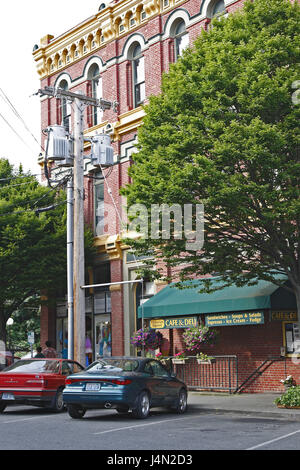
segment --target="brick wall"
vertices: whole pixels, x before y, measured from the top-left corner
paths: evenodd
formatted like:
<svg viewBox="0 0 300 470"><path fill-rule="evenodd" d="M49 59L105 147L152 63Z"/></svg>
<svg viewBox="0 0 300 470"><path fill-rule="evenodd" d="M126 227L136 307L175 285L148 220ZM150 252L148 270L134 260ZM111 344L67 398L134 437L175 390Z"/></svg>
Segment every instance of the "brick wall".
<svg viewBox="0 0 300 470"><path fill-rule="evenodd" d="M210 355L235 355L238 359L238 382L240 386L269 356L273 357L280 358L280 348L283 344L282 331L282 326L281 322L270 322L268 318L268 313L265 313L265 323L261 325L229 326L216 328L219 332L219 339L217 344L213 346L202 345L201 352ZM300 367L291 357L287 357L282 360L278 360L271 363L270 361L263 367L261 376L256 376L254 381L249 383L243 390L243 392L251 393L266 392L284 392L284 387L279 381L288 375L292 375L298 385L300 382ZM183 330L173 330L173 350L169 353L172 354L186 349L182 337ZM170 335L170 331L166 330L161 330L164 336L168 339Z"/></svg>

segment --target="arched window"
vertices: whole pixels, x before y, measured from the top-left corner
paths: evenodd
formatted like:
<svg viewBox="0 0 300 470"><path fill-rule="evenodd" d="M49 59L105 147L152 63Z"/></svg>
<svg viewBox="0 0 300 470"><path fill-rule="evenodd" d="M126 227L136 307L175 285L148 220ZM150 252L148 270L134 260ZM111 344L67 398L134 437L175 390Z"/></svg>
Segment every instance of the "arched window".
<svg viewBox="0 0 300 470"><path fill-rule="evenodd" d="M179 60L178 59L182 54L183 50L187 48L189 45L189 35L186 30L185 23L182 19L176 24L174 32L174 49L175 61Z"/></svg>
<svg viewBox="0 0 300 470"><path fill-rule="evenodd" d="M68 133L70 129L70 119L71 113L70 106L66 98L62 98L58 100L57 119L57 123L64 126L67 131ZM68 90L68 83L66 80L62 80L57 87L66 91Z"/></svg>
<svg viewBox="0 0 300 470"><path fill-rule="evenodd" d="M212 10L211 17L215 17L225 12L225 5L224 0L218 0L220 1L216 1L212 8Z"/></svg>
<svg viewBox="0 0 300 470"><path fill-rule="evenodd" d="M102 81L100 75L100 70L98 64L93 64L90 68L88 74L88 95L94 98L98 99L102 98ZM95 106L90 106L88 112L88 126L94 126L98 124L102 121L102 117L103 113L99 107Z"/></svg>
<svg viewBox="0 0 300 470"><path fill-rule="evenodd" d="M134 108L137 107L143 103L145 99L145 81L144 58L142 54L140 43L133 48L132 54L132 62L133 84L133 102Z"/></svg>

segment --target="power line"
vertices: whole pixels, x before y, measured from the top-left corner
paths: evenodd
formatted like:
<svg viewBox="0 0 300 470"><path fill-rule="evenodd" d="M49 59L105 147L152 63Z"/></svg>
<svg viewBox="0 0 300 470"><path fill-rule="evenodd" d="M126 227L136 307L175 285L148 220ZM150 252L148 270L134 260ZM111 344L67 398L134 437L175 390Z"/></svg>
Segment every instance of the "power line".
<svg viewBox="0 0 300 470"><path fill-rule="evenodd" d="M32 201L29 199L22 201L24 204L29 203L33 204L33 206L34 206L43 199L48 196L50 192L58 190L58 189L64 182L64 180L62 180L54 189L52 186L50 190L49 190L39 198ZM39 208L35 209L32 207L31 209L27 209L23 211L9 212L1 214L0 215L1 216L6 216L6 215L22 213L27 212L39 210L37 209ZM12 206L11 205L10 209L17 206L19 204L16 204Z"/></svg>
<svg viewBox="0 0 300 470"><path fill-rule="evenodd" d="M50 206L42 208L30 209L25 210L21 211L7 212L9 213L0 214L0 217L3 217L9 215L17 215L19 214L32 212L36 214L36 215L40 213L52 210L57 207L59 206L67 203L67 201L62 201L62 202L54 204Z"/></svg>
<svg viewBox="0 0 300 470"><path fill-rule="evenodd" d="M28 127L26 123L15 107L10 100L1 87L0 90L5 100L12 110L13 112L19 120L20 120L27 131L42 150L44 150L41 144L36 138Z"/></svg>
<svg viewBox="0 0 300 470"><path fill-rule="evenodd" d="M33 151L29 146L18 133L14 128L7 120L2 114L1 112L0 115L0 116L4 121L7 125L15 134L31 152Z"/></svg>
<svg viewBox="0 0 300 470"><path fill-rule="evenodd" d="M9 184L1 186L0 185L0 190L9 188L18 187L23 185L27 185L31 183L37 183L37 181L32 181L30 182L29 180L29 182L14 184Z"/></svg>
<svg viewBox="0 0 300 470"><path fill-rule="evenodd" d="M0 178L0 182L3 181L7 181L20 178L30 178L36 176L40 176L40 174L35 174L31 175L18 175L7 178Z"/></svg>

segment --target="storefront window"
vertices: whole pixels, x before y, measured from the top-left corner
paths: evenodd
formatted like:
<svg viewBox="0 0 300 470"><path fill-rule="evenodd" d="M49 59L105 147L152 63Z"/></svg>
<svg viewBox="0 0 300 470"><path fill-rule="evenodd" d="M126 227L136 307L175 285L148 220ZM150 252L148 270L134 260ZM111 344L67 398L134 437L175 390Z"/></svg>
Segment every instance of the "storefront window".
<svg viewBox="0 0 300 470"><path fill-rule="evenodd" d="M144 303L155 294L155 286L154 282L144 282L142 286L142 283L138 283L136 289L136 327L137 331L138 329L142 328L142 319L138 317L138 307L140 306Z"/></svg>
<svg viewBox="0 0 300 470"><path fill-rule="evenodd" d="M84 365L88 366L92 362L93 358L92 339L93 338L92 333L92 314L86 314L86 336L85 340L86 358L86 364Z"/></svg>
<svg viewBox="0 0 300 470"><path fill-rule="evenodd" d="M59 356L66 359L68 356L68 320L67 316L63 318L57 318L56 337L56 349Z"/></svg>
<svg viewBox="0 0 300 470"><path fill-rule="evenodd" d="M297 323L284 323L284 331L286 352L287 354L291 354L295 352L300 350L300 335L299 328Z"/></svg>
<svg viewBox="0 0 300 470"><path fill-rule="evenodd" d="M111 345L112 341L111 336L111 324L110 314L104 315L95 315L95 352L96 358L106 356L111 356Z"/></svg>

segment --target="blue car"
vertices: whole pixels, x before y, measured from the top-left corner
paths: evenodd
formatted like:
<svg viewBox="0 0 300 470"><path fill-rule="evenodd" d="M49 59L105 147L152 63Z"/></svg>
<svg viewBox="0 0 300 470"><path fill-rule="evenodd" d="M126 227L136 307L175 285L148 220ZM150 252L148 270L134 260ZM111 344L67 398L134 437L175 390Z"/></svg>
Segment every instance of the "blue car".
<svg viewBox="0 0 300 470"><path fill-rule="evenodd" d="M71 417L78 420L83 417L88 409L114 408L120 413L126 413L130 411L135 418L143 419L147 417L151 407L167 407L178 413L184 413L187 408L187 386L158 361L150 358L132 357L110 357L95 361L84 371L69 376L66 380L66 386L63 392L63 400Z"/></svg>

